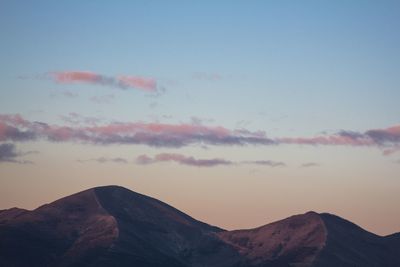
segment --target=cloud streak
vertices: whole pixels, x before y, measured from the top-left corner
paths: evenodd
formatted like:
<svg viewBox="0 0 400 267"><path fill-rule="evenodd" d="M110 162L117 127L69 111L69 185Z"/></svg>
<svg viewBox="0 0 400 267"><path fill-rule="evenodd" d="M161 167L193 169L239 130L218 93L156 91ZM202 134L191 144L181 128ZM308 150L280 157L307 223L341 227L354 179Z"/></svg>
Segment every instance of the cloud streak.
<svg viewBox="0 0 400 267"><path fill-rule="evenodd" d="M334 146L375 147L383 150L385 154L395 153L400 145L400 126L394 126L383 129L374 129L363 132L343 131L333 134L328 134L311 137L278 137L274 138L268 137L264 131L251 131L242 128L233 130L220 126L208 126L196 123L167 124L163 123L128 122L114 122L100 125L99 122L84 120L78 125L53 125L36 121L29 121L17 114L0 114L0 141L30 141L39 139L55 142L78 142L101 145L120 144L137 144L155 147L167 147L178 148L193 145L238 146L252 145L261 146L289 144L319 146ZM68 118L81 121L79 114L73 113L73 117Z"/></svg>
<svg viewBox="0 0 400 267"><path fill-rule="evenodd" d="M320 164L315 162L307 162L309 163L304 163L300 165L301 168L305 168L318 167L320 166Z"/></svg>
<svg viewBox="0 0 400 267"><path fill-rule="evenodd" d="M252 164L265 166L274 167L283 167L287 165L283 162L279 162L270 160L256 160L254 161L243 161L239 163L244 164Z"/></svg>
<svg viewBox="0 0 400 267"><path fill-rule="evenodd" d="M137 157L136 162L138 164L144 165L157 163L158 162L175 162L184 165L199 167L214 167L220 165L231 165L235 164L234 162L227 160L217 158L211 159L197 159L193 157L175 153L163 153L155 155L153 159L146 155L141 155Z"/></svg>
<svg viewBox="0 0 400 267"><path fill-rule="evenodd" d="M123 158L118 157L114 158L100 157L99 158L95 158L83 160L76 160L81 163L91 162L95 162L103 164L104 163L112 163L127 164L128 162L129 161Z"/></svg>
<svg viewBox="0 0 400 267"><path fill-rule="evenodd" d="M195 144L216 145L269 145L275 142L259 132L254 132L238 130L232 130L219 126L212 127L208 126L189 124L174 124L131 122L126 123L116 122L100 126L94 125L62 126L49 124L41 122L32 122L24 119L19 115L0 115L0 141L12 140L13 141L25 141L41 139L56 142L82 142L102 145L113 144L141 144L156 147L181 147Z"/></svg>
<svg viewBox="0 0 400 267"><path fill-rule="evenodd" d="M205 159L197 159L191 156L186 156L181 154L175 153L161 153L151 157L144 154L137 157L135 162L140 165L145 165L152 164L160 162L175 162L182 165L192 166L199 167L210 167L235 165L246 164L253 164L267 166L271 167L286 166L283 162L277 162L268 160L250 161L243 161L237 162L229 160L219 158Z"/></svg>
<svg viewBox="0 0 400 267"><path fill-rule="evenodd" d="M59 118L63 121L68 124L75 125L81 124L88 125L95 125L99 124L102 120L101 118L97 117L93 117L83 116L79 114L74 112L71 112L66 115L60 115Z"/></svg>
<svg viewBox="0 0 400 267"><path fill-rule="evenodd" d="M113 94L107 94L109 95L94 96L90 98L90 101L97 104L110 104L115 97Z"/></svg>
<svg viewBox="0 0 400 267"><path fill-rule="evenodd" d="M383 150L382 154L385 156L389 156L398 152L400 152L400 146L397 146Z"/></svg>
<svg viewBox="0 0 400 267"><path fill-rule="evenodd" d="M336 145L359 146L395 146L400 144L400 125L396 125L385 129L376 129L368 130L363 133L351 131L341 131L335 134L327 135L323 135L315 137L305 137L289 138L285 137L276 139L277 143L289 144L312 145Z"/></svg>
<svg viewBox="0 0 400 267"><path fill-rule="evenodd" d="M61 84L82 83L112 87L125 90L128 89L136 89L148 92L157 92L157 83L155 79L138 76L120 76L116 77L99 74L93 72L81 71L65 71L61 72L52 72L48 75L56 82Z"/></svg>

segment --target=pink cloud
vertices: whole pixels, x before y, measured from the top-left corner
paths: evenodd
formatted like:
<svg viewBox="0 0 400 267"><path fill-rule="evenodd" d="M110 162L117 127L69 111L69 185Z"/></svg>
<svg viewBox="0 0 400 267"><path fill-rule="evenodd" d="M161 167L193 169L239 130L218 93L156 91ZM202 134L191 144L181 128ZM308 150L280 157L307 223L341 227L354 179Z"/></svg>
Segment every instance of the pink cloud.
<svg viewBox="0 0 400 267"><path fill-rule="evenodd" d="M150 78L146 78L137 76L122 76L118 77L118 79L121 83L127 87L139 88L145 91L155 92L157 88L157 84L155 80Z"/></svg>
<svg viewBox="0 0 400 267"><path fill-rule="evenodd" d="M395 126L384 129L369 130L363 133L347 131L313 137L285 137L269 138L264 131L250 131L246 129L233 130L220 126L208 126L200 124L186 123L177 124L132 122L117 122L100 125L101 121L89 119L72 112L65 120L77 120L81 122L70 126L62 125L50 125L43 122L29 121L18 115L0 114L0 141L23 141L41 139L58 142L80 142L104 145L111 144L139 144L157 147L173 147L177 148L192 145L235 145L239 146L248 145L275 145L286 144L340 146L368 146L382 149L384 154L388 155L397 151L400 146L400 126Z"/></svg>
<svg viewBox="0 0 400 267"><path fill-rule="evenodd" d="M138 76L125 76L113 77L86 71L65 71L63 72L53 72L49 73L53 80L59 83L67 84L72 83L85 83L97 85L108 86L117 88L122 89L127 89L131 88L145 91L150 92L157 92L157 83L155 79Z"/></svg>
<svg viewBox="0 0 400 267"><path fill-rule="evenodd" d="M30 124L27 120L23 119L21 115L17 114L0 114L0 122L5 123L7 123L16 126L26 126Z"/></svg>
<svg viewBox="0 0 400 267"><path fill-rule="evenodd" d="M395 147L383 150L383 152L382 152L384 156L388 156L394 154L398 152L400 152L400 146L396 146L398 147Z"/></svg>
<svg viewBox="0 0 400 267"><path fill-rule="evenodd" d="M286 137L282 138L278 138L279 143L288 144L313 145L338 145L361 146L375 145L375 141L367 137L357 138L352 137L348 136L342 136L339 134L334 135L325 136L309 137L304 137L290 138Z"/></svg>
<svg viewBox="0 0 400 267"><path fill-rule="evenodd" d="M78 71L68 71L66 72L56 72L52 73L53 76L56 82L62 83L81 82L96 83L100 78L101 80L101 76L96 74L92 72Z"/></svg>
<svg viewBox="0 0 400 267"><path fill-rule="evenodd" d="M387 132L394 135L399 136L400 136L400 125L395 125L397 126L390 127L386 129Z"/></svg>
<svg viewBox="0 0 400 267"><path fill-rule="evenodd" d="M56 125L51 125L41 122L30 122L23 119L19 116L5 115L0 118L0 136L1 140L32 140L40 138L58 142L65 141L77 141L98 144L142 144L160 147L180 147L193 144L222 145L273 144L272 140L257 133L239 133L220 126L213 127L200 125L186 124L172 124L133 122L123 123L111 123L99 126L83 121L87 125L76 125L72 126ZM74 120L78 116L73 113Z"/></svg>
<svg viewBox="0 0 400 267"><path fill-rule="evenodd" d="M143 154L143 155L138 156L136 160L137 163L143 165L153 163L153 159L152 158L148 156Z"/></svg>

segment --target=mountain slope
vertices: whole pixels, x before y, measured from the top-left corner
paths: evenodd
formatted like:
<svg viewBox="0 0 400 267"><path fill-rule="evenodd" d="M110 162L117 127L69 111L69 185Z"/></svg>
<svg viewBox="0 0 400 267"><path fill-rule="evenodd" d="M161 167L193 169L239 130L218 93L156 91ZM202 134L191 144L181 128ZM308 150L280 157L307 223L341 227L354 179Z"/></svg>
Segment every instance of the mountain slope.
<svg viewBox="0 0 400 267"><path fill-rule="evenodd" d="M89 255L97 255L106 250L118 236L118 229L115 219L106 212L98 202L93 189L92 189L70 196L40 207L33 211L29 211L21 212L9 220L0 219L0 262L5 266L50 266L57 262L64 262L67 264L73 259L81 260L92 257ZM4 218L2 213L0 213L0 218Z"/></svg>
<svg viewBox="0 0 400 267"><path fill-rule="evenodd" d="M124 265L129 266L134 262L143 266L211 266L215 264L219 266L227 266L218 261L224 256L234 259L238 257L236 252L223 244L214 234L223 230L196 220L174 208L158 200L132 192L126 189L118 187L102 187L95 189L100 203L117 221L120 234L118 239L108 254L108 261L113 261L118 258L120 266Z"/></svg>
<svg viewBox="0 0 400 267"><path fill-rule="evenodd" d="M400 245L400 243L394 246L390 244L390 238L379 236L369 232L352 223L337 216L325 213L320 215L327 229L327 240L326 245L319 255L315 263L315 266L333 267L338 266L400 266L400 257L395 253L396 247Z"/></svg>
<svg viewBox="0 0 400 267"><path fill-rule="evenodd" d="M107 186L87 190L61 199L54 202L40 207L33 211L13 210L4 211L0 213L0 266L133 266L196 266L211 266L216 264L220 266L231 266L239 257L236 252L217 238L214 234L223 230L198 221L168 205L155 199L139 194L118 186ZM233 260L220 260L226 257Z"/></svg>
<svg viewBox="0 0 400 267"><path fill-rule="evenodd" d="M325 226L319 215L313 211L305 214L293 216L286 219L253 229L222 232L219 235L226 243L231 244L239 251L242 256L246 258L251 266L287 266L291 265L300 266L309 266L325 244L327 234Z"/></svg>
<svg viewBox="0 0 400 267"><path fill-rule="evenodd" d="M228 231L203 223L156 199L136 193L118 186L106 186L91 189L66 197L31 211L14 208L0 211L0 266L125 266L156 267L247 267L290 266L400 266L400 233L384 237L377 236L337 216L312 212L295 216L253 229Z"/></svg>
<svg viewBox="0 0 400 267"><path fill-rule="evenodd" d="M321 214L309 212L305 214L298 215L260 227L253 229L222 232L218 234L222 240L231 245L247 260L248 266L298 266L331 267L339 266L343 267L360 266L400 266L400 259L399 255L400 249L400 233L384 237L373 234L346 220L337 216L325 213Z"/></svg>

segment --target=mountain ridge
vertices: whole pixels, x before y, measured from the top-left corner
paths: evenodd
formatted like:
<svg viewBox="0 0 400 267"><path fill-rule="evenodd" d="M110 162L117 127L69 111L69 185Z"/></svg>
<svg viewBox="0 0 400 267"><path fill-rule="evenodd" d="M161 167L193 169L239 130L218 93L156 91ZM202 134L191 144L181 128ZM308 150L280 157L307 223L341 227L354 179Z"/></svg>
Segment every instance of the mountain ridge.
<svg viewBox="0 0 400 267"><path fill-rule="evenodd" d="M293 216L255 228L229 231L199 221L169 205L154 198L134 192L123 187L113 185L91 188L43 205L31 211L15 208L0 211L0 266L143 266L184 267L195 266L225 267L310 266L399 266L400 233L384 236L378 236L365 230L351 222L332 214L311 212ZM25 257L17 256L23 252Z"/></svg>

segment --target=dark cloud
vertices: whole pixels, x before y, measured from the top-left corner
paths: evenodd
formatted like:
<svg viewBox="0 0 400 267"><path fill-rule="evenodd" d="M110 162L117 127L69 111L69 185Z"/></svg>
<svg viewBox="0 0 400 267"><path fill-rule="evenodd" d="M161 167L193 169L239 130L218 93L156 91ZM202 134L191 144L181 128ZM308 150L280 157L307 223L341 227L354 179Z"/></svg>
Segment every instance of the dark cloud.
<svg viewBox="0 0 400 267"><path fill-rule="evenodd" d="M365 138L364 134L359 133L354 131L348 131L342 130L338 132L339 137L340 136L347 137L352 139Z"/></svg>
<svg viewBox="0 0 400 267"><path fill-rule="evenodd" d="M378 129L370 130L365 133L365 135L371 138L377 143L381 144L390 143L400 143L400 124L399 126L395 126L385 129Z"/></svg>
<svg viewBox="0 0 400 267"><path fill-rule="evenodd" d="M272 167L283 167L287 165L283 162L280 162L268 160L256 160L254 161L244 161L241 163L246 164L251 164L267 166Z"/></svg>
<svg viewBox="0 0 400 267"><path fill-rule="evenodd" d="M315 162L307 162L309 163L305 163L301 164L301 166L299 167L304 168L316 167L320 166L320 164Z"/></svg>
<svg viewBox="0 0 400 267"><path fill-rule="evenodd" d="M4 144L0 144L0 163L3 162L7 162L23 164L31 164L34 162L27 160L21 160L20 157L31 154L35 154L38 153L37 151L19 152L16 150L16 146L14 144L10 143L2 143Z"/></svg>
<svg viewBox="0 0 400 267"><path fill-rule="evenodd" d="M223 165L232 165L247 164L251 164L267 166L271 167L286 166L283 162L278 162L267 160L249 161L245 161L237 162L229 160L219 158L207 159L197 159L191 156L186 156L181 154L175 153L163 153L155 155L154 158L144 154L137 157L136 162L138 164L144 165L157 163L158 162L175 162L184 165L200 167L213 167Z"/></svg>
<svg viewBox="0 0 400 267"><path fill-rule="evenodd" d="M179 164L200 167L214 167L220 165L230 165L235 164L231 161L217 158L211 159L196 159L190 156L185 156L181 154L171 153L162 153L156 155L152 158L146 155L141 155L137 157L136 162L143 165L146 164L151 164L159 162L166 162L171 161L179 163Z"/></svg>

